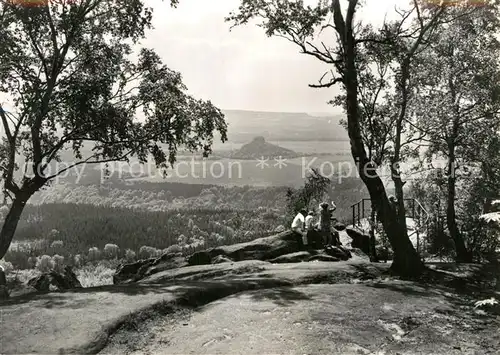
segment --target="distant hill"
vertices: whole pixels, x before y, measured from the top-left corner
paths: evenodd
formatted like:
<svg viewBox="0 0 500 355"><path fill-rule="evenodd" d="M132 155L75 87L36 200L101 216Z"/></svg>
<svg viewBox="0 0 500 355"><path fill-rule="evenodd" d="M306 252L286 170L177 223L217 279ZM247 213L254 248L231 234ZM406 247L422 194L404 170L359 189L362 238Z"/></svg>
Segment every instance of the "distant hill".
<svg viewBox="0 0 500 355"><path fill-rule="evenodd" d="M231 155L232 158L237 159L258 159L262 157L271 158L279 157L288 158L294 158L298 156L298 154L291 150L266 142L264 137L260 136L255 138L249 143L244 145L237 151Z"/></svg>
<svg viewBox="0 0 500 355"><path fill-rule="evenodd" d="M237 143L247 142L257 136L262 136L268 141L344 141L349 139L346 131L340 124L340 120L345 117L343 115L321 116L315 116L305 113L266 112L254 111L232 110L223 110L228 126L228 137L230 142Z"/></svg>

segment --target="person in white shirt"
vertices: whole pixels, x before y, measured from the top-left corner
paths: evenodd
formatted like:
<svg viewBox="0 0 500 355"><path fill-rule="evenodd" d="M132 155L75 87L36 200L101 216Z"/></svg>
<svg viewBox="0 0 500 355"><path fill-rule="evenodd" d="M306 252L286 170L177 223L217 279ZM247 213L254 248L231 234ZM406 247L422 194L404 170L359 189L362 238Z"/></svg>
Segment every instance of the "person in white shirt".
<svg viewBox="0 0 500 355"><path fill-rule="evenodd" d="M306 231L312 230L313 226L314 212L313 211L309 211L308 215L305 218L305 227Z"/></svg>
<svg viewBox="0 0 500 355"><path fill-rule="evenodd" d="M302 237L302 242L306 238L305 223L305 216L307 215L307 211L305 209L301 209L300 211L295 217L292 223L291 227L292 231L296 232L297 233Z"/></svg>

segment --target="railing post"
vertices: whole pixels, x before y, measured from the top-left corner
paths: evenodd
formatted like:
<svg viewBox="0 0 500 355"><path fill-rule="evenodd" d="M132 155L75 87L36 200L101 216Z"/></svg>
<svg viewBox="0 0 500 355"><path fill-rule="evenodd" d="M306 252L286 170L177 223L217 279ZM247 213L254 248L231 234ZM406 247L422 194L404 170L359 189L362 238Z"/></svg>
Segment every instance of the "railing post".
<svg viewBox="0 0 500 355"><path fill-rule="evenodd" d="M365 200L363 198L362 201L362 218L364 218L365 202L364 204Z"/></svg>
<svg viewBox="0 0 500 355"><path fill-rule="evenodd" d="M419 236L419 232L418 227L416 231L417 239L417 252L420 256L420 243Z"/></svg>
<svg viewBox="0 0 500 355"><path fill-rule="evenodd" d="M352 222L354 228L355 225L355 205L356 207L355 203L352 207L352 217L353 215Z"/></svg>

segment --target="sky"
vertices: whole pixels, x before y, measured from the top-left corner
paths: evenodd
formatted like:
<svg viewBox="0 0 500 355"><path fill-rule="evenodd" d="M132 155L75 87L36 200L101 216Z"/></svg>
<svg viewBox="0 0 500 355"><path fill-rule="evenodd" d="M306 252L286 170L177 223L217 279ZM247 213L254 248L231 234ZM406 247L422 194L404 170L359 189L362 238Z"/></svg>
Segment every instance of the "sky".
<svg viewBox="0 0 500 355"><path fill-rule="evenodd" d="M149 0L148 4L154 8L154 30L150 31L142 45L154 49L171 69L181 72L190 93L197 98L209 99L217 106L223 109L236 109L262 111L324 113L341 113L340 109L327 104L335 95L337 89L312 89L307 85L317 83L319 79L329 68L314 58L300 53L296 46L281 38L268 38L262 29L253 25L238 27L230 31L230 25L223 20L232 11L238 8L240 0L182 0L176 9L171 8L167 0ZM377 22L384 18L384 14L393 8L395 2L405 2L405 0L367 0L367 7L360 15L360 19Z"/></svg>

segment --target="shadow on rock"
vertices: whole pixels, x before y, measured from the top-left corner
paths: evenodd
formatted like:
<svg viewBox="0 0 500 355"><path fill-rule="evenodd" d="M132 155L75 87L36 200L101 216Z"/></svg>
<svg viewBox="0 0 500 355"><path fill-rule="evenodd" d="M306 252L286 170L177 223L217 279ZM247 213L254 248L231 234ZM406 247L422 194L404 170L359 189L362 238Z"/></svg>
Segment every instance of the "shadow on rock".
<svg viewBox="0 0 500 355"><path fill-rule="evenodd" d="M310 300L311 298L304 293L292 288L288 287L282 287L276 288L266 289L251 293L251 298L255 301L259 301L270 300L276 304L280 306L289 306L294 304L299 301Z"/></svg>

